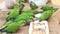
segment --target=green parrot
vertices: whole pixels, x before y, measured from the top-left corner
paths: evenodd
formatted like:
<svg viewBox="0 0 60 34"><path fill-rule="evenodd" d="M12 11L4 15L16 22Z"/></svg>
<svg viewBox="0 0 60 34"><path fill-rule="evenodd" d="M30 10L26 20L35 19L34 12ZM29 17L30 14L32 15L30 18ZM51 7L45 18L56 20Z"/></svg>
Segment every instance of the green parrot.
<svg viewBox="0 0 60 34"><path fill-rule="evenodd" d="M42 14L39 19L41 20L45 20L50 18L54 12L55 12L59 9L57 8L52 8L51 6L47 6L46 5L42 6L42 9L45 10Z"/></svg>
<svg viewBox="0 0 60 34"><path fill-rule="evenodd" d="M54 12L57 12L54 10L48 10L44 12L43 12L41 16L38 18L41 20L45 20L50 18Z"/></svg>
<svg viewBox="0 0 60 34"><path fill-rule="evenodd" d="M17 4L15 4L13 9L9 14L7 18L7 21L11 20L9 19L14 19L20 14L22 9L23 9L24 4L23 4L22 0L18 0Z"/></svg>
<svg viewBox="0 0 60 34"><path fill-rule="evenodd" d="M3 29L3 31L8 32L16 32L19 28L19 27L23 26L26 22L21 20L22 21L15 22L11 22L8 26Z"/></svg>
<svg viewBox="0 0 60 34"><path fill-rule="evenodd" d="M8 16L7 20L8 20L15 17L19 15L19 10L18 12L19 7L16 5L15 5L13 10L12 10Z"/></svg>
<svg viewBox="0 0 60 34"><path fill-rule="evenodd" d="M15 22L13 22L9 24L4 30L10 32L16 32L19 27L19 24Z"/></svg>

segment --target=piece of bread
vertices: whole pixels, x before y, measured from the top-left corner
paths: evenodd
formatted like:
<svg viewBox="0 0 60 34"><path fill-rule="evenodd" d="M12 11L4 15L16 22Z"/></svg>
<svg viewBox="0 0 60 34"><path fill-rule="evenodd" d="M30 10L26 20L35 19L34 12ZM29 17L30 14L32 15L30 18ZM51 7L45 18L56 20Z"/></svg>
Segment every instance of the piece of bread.
<svg viewBox="0 0 60 34"><path fill-rule="evenodd" d="M48 23L47 21L43 21L35 20L34 22L30 22L29 33L30 34L49 34Z"/></svg>

